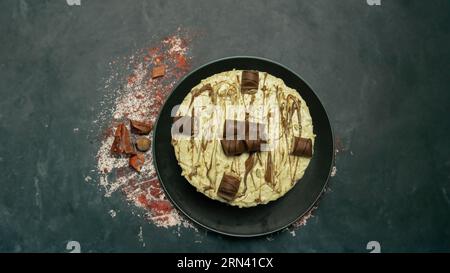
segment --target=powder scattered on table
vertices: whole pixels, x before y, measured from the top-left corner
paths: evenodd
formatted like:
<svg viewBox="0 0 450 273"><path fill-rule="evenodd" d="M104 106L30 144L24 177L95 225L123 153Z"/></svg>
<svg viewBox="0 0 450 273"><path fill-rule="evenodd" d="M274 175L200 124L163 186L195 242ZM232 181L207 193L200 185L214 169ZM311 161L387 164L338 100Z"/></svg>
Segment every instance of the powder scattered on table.
<svg viewBox="0 0 450 273"><path fill-rule="evenodd" d="M131 204L144 210L144 216L158 227L176 227L195 228L189 221L180 215L167 199L162 190L154 168L151 152L146 145L152 143L140 140L139 147L145 152L129 156L121 156L113 155L110 150L117 134L121 137L128 137L128 133L135 144L138 138L135 134L151 135L147 137L152 138L152 128L165 98L172 90L174 86L190 69L189 44L191 40L189 33L179 30L174 34L169 36L150 48L139 50L131 56L113 61L110 65L111 75L105 82L104 90L106 94L104 99L100 104L103 109L94 123L97 126L102 125L106 127L101 135L101 141L97 156L97 171L100 177L99 185L103 188L106 197L110 197L116 193L122 193ZM127 153L129 148L127 143L122 140L117 150L120 153ZM129 74L124 80L120 75L123 71L124 65ZM118 82L125 83L117 88L112 87ZM133 168L129 167L130 162ZM118 127L121 131L117 132Z"/></svg>
<svg viewBox="0 0 450 273"><path fill-rule="evenodd" d="M152 155L150 150L140 153L138 159L136 155L114 155L111 151L116 135L124 136L131 132L130 138L135 144L139 134L152 139L152 129L165 98L169 95L175 85L190 69L192 58L190 54L190 45L193 37L187 32L179 29L176 33L167 37L150 48L138 50L130 56L114 59L110 64L110 76L106 79L103 89L104 97L100 104L101 110L93 124L94 128L104 128L100 135L100 145L96 154L97 164L95 171L99 176L99 185L103 189L105 197L110 197L116 194L123 194L132 206L140 208L144 211L144 217L157 226L167 228L174 227L180 237L180 228L197 229L190 220L186 219L178 210L174 208L163 192L154 167ZM295 230L304 225L311 216L314 208L286 231L295 236ZM119 152L127 154L129 148L127 143L120 143ZM138 237L144 246L142 229L140 229ZM109 210L111 217L116 217L116 211ZM130 168L130 156L135 161ZM86 176L85 181L90 181L92 177ZM119 127L122 132L116 132Z"/></svg>

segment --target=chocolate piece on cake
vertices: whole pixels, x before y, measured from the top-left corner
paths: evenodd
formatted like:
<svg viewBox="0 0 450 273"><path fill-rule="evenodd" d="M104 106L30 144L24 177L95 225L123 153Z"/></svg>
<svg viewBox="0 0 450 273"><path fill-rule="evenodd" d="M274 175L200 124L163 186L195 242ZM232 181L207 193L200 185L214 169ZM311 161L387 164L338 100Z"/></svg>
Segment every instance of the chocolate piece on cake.
<svg viewBox="0 0 450 273"><path fill-rule="evenodd" d="M234 120L225 120L224 127L223 135L223 139L221 140L221 144L225 155L230 156L236 156L246 152L246 148L244 138L245 140L245 122Z"/></svg>
<svg viewBox="0 0 450 273"><path fill-rule="evenodd" d="M230 120L225 120L223 136L223 140L221 140L222 147L224 152L227 156L239 155L245 152L249 152L248 153L261 151L261 143L265 143L265 138L262 137L264 133L264 124L249 122L248 120L244 121Z"/></svg>
<svg viewBox="0 0 450 273"><path fill-rule="evenodd" d="M250 153L253 152L257 152L261 151L261 144L266 142L265 133L265 125L260 123L256 123L247 121L245 122L246 130L245 141L246 147L246 151Z"/></svg>
<svg viewBox="0 0 450 273"><path fill-rule="evenodd" d="M240 178L235 176L234 174L230 174L224 173L220 184L217 193L217 195L224 199L228 201L232 201L235 198L240 186Z"/></svg>
<svg viewBox="0 0 450 273"><path fill-rule="evenodd" d="M291 155L308 157L312 157L312 140L308 138L296 137L294 137L293 145L292 146Z"/></svg>
<svg viewBox="0 0 450 273"><path fill-rule="evenodd" d="M222 148L226 156L236 156L240 155L246 151L246 148L245 141L241 140L221 140L221 142Z"/></svg>
<svg viewBox="0 0 450 273"><path fill-rule="evenodd" d="M254 94L258 91L259 83L259 73L258 71L248 70L244 70L243 72L242 70L241 81L241 92L245 94Z"/></svg>

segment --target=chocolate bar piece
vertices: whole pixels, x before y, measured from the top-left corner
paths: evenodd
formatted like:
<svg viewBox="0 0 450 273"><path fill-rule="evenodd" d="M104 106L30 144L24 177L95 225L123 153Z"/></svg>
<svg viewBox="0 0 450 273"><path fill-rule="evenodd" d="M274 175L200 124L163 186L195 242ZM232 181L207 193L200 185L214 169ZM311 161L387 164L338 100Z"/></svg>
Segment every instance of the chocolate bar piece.
<svg viewBox="0 0 450 273"><path fill-rule="evenodd" d="M239 155L245 152L256 152L261 151L261 143L265 143L265 141L262 137L264 130L264 124L249 122L248 120L244 121L230 120L226 120L224 125L223 140L221 140L222 147L224 152L227 156Z"/></svg>
<svg viewBox="0 0 450 273"><path fill-rule="evenodd" d="M312 140L308 138L296 137L294 137L293 146L291 151L291 155L308 157L312 157Z"/></svg>
<svg viewBox="0 0 450 273"><path fill-rule="evenodd" d="M247 94L254 94L258 91L259 83L259 73L258 71L248 70L244 70L243 72L242 70L241 88L241 92Z"/></svg>
<svg viewBox="0 0 450 273"><path fill-rule="evenodd" d="M245 140L246 150L246 151L250 153L257 152L261 151L261 140Z"/></svg>
<svg viewBox="0 0 450 273"><path fill-rule="evenodd" d="M224 173L220 184L217 193L217 195L224 199L228 201L232 201L236 196L237 193L239 189L240 183L241 182L239 177L237 177L233 174L228 174Z"/></svg>
<svg viewBox="0 0 450 273"><path fill-rule="evenodd" d="M233 120L225 120L224 127L223 135L223 139L221 140L221 144L225 155L230 156L236 156L241 154L246 151L245 140L244 142L245 136L245 123L241 121ZM240 135L238 137L238 131Z"/></svg>
<svg viewBox="0 0 450 273"><path fill-rule="evenodd" d="M226 140L222 139L221 142L222 148L226 156L235 156L240 155L246 151L245 141L241 140Z"/></svg>
<svg viewBox="0 0 450 273"><path fill-rule="evenodd" d="M262 134L264 134L265 125L260 123L255 123L246 121L246 135L245 137L246 151L250 153L253 152L257 152L261 151L261 143L265 143L265 139Z"/></svg>

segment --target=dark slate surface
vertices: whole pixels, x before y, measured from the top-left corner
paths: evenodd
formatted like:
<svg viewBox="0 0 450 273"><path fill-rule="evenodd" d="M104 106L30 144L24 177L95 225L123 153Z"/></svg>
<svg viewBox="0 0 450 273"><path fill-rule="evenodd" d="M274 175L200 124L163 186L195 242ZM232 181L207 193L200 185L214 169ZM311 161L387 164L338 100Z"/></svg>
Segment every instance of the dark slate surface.
<svg viewBox="0 0 450 273"><path fill-rule="evenodd" d="M446 0L426 1L382 1L380 6L370 6L363 0L327 1L167 1L81 0L81 6L68 6L65 0L41 1L5 0L0 2L0 187L0 251L41 251L64 252L68 240L80 241L82 252L153 251L271 251L310 252L337 251L366 252L367 241L379 241L383 252L404 251L450 251L450 127L449 122L450 2ZM84 177L95 164L93 154L99 146L90 143L89 128L99 111L98 104L103 95L101 86L108 73L108 62L114 57L125 56L175 31L180 26L202 33L192 44L193 67L218 58L233 55L256 55L276 60L292 68L305 78L321 98L329 114L342 151L337 156L337 174L331 181L331 192L325 196L313 218L293 236L288 231L267 238L233 239L209 233L182 230L180 238L175 231L157 228L133 214L123 198L104 198L96 185L85 183ZM141 226L146 247L136 237ZM107 213L112 207L120 212L114 219Z"/></svg>

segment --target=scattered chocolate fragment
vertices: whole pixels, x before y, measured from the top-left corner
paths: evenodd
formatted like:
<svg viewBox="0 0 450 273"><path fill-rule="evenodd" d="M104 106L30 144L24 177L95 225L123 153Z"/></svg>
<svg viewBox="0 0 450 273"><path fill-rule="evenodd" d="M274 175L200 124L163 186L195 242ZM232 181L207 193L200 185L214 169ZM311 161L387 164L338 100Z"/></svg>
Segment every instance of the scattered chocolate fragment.
<svg viewBox="0 0 450 273"><path fill-rule="evenodd" d="M258 91L259 83L259 73L258 71L248 70L243 70L242 73L241 88L241 92L247 94L254 94Z"/></svg>
<svg viewBox="0 0 450 273"><path fill-rule="evenodd" d="M228 174L224 173L220 184L217 193L217 195L224 199L228 201L232 201L235 197L239 189L240 183L241 182L239 177L237 177L233 174Z"/></svg>
<svg viewBox="0 0 450 273"><path fill-rule="evenodd" d="M160 66L153 67L152 72L152 79L161 77L165 75L165 67L164 65L160 65Z"/></svg>
<svg viewBox="0 0 450 273"><path fill-rule="evenodd" d="M130 120L130 123L132 131L137 134L145 135L149 134L153 127L153 124L149 121L142 121Z"/></svg>
<svg viewBox="0 0 450 273"><path fill-rule="evenodd" d="M180 120L181 124L182 125L177 128L172 126L172 133L175 135L191 136L191 137L196 135L195 124L196 124L195 119L190 116L177 116L173 118L173 123L174 123ZM189 125L189 120L190 122L190 132L188 127L186 130L184 130L184 125Z"/></svg>
<svg viewBox="0 0 450 273"><path fill-rule="evenodd" d="M308 138L296 137L294 137L293 145L291 153L291 155L308 157L312 157L312 140Z"/></svg>
<svg viewBox="0 0 450 273"><path fill-rule="evenodd" d="M136 140L136 144L137 150L142 151L140 152L145 152L149 150L151 142L151 140L146 137L138 137Z"/></svg>
<svg viewBox="0 0 450 273"><path fill-rule="evenodd" d="M137 171L140 172L142 167L143 166L145 161L145 156L141 152L130 157L129 161L129 165Z"/></svg>
<svg viewBox="0 0 450 273"><path fill-rule="evenodd" d="M120 123L117 128L115 132L115 137L111 148L111 152L117 154L117 155L126 154L134 154L134 149L131 143L130 135L128 130L124 123Z"/></svg>

